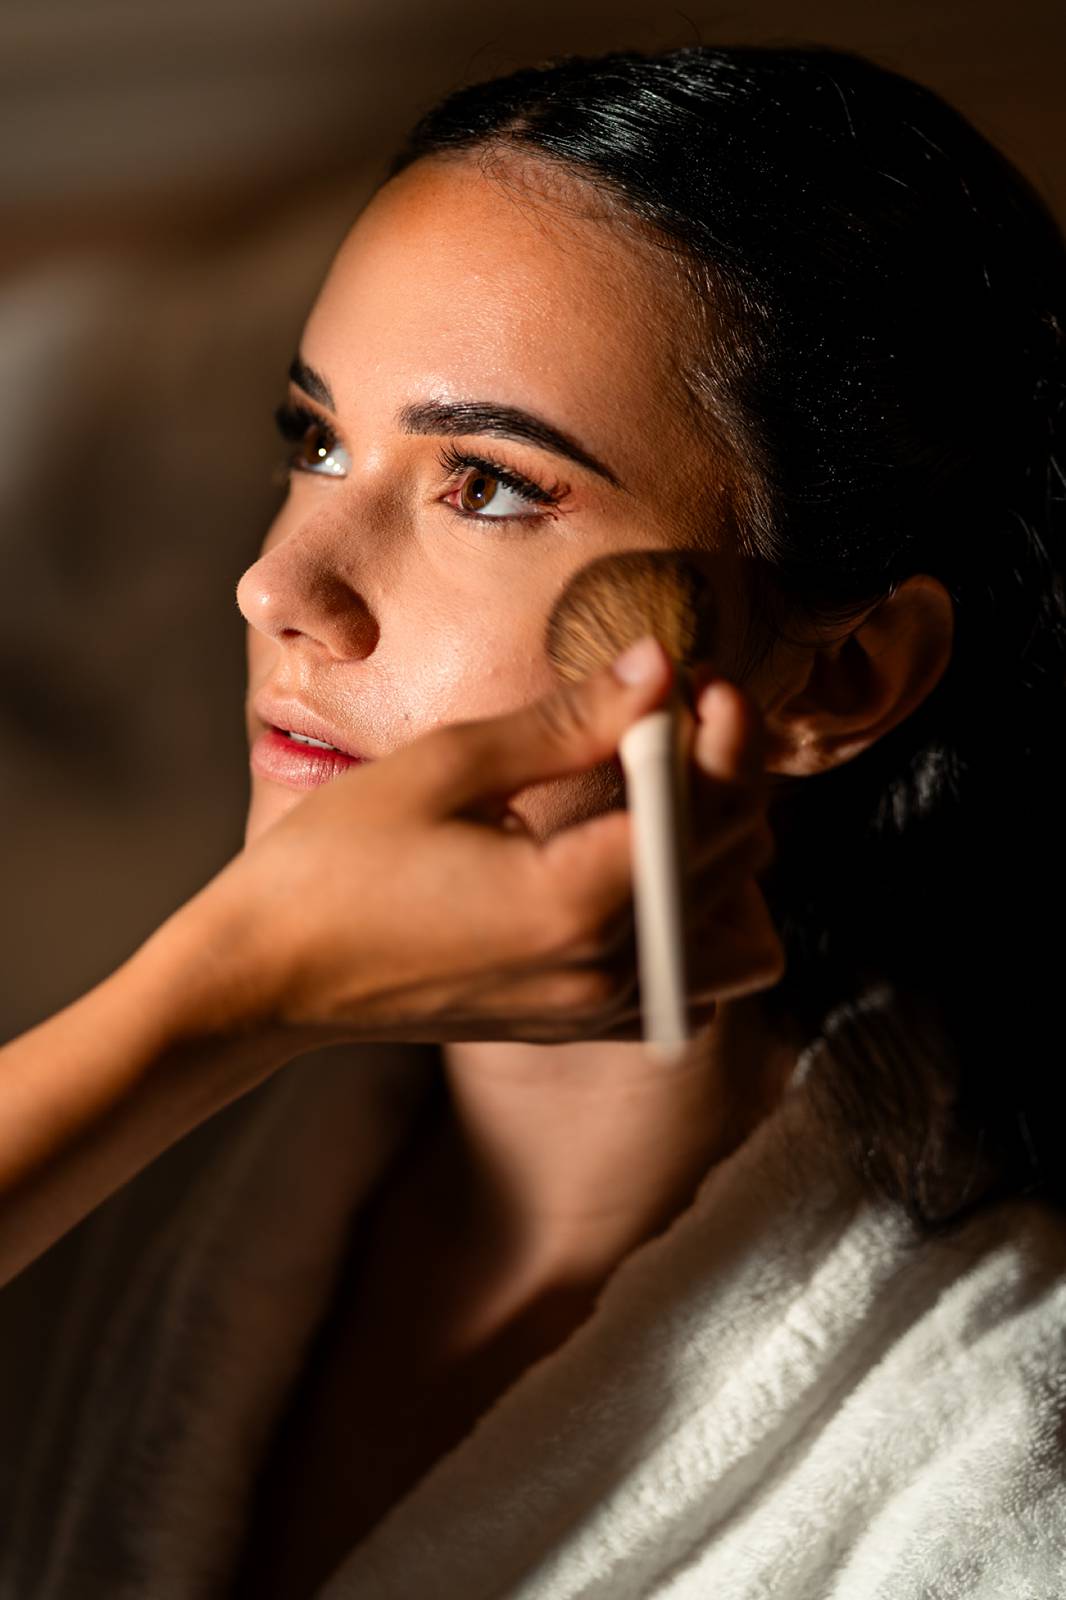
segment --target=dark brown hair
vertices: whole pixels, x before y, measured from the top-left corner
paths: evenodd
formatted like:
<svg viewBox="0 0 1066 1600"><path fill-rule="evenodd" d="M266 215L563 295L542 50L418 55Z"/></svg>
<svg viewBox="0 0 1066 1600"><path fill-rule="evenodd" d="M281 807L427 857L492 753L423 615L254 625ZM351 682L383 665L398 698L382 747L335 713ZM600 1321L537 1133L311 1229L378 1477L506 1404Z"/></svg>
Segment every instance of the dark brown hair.
<svg viewBox="0 0 1066 1600"><path fill-rule="evenodd" d="M1062 965L1064 740L1066 736L1066 596L1064 582L1066 245L1045 204L1016 168L935 92L851 52L801 46L704 48L572 58L458 90L424 116L390 171L428 155L508 149L556 163L611 198L683 264L708 337L694 342L686 383L736 468L736 531L756 570L761 649L796 616L834 629L886 596L909 575L928 572L947 586L956 609L952 660L938 686L906 721L839 769L781 785L771 811L780 850L763 886L787 953L786 976L761 1002L800 1041L828 1041L813 1087L868 1183L904 1207L923 1231L946 1230L995 1197L1033 1192L1066 1207L1063 1057L1056 998Z"/></svg>

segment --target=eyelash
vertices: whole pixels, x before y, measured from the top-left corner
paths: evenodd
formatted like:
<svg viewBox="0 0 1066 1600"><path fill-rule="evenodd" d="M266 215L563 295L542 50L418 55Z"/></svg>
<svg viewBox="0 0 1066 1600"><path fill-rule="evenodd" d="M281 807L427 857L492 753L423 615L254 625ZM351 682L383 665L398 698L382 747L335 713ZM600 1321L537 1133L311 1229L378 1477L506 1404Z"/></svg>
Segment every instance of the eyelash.
<svg viewBox="0 0 1066 1600"><path fill-rule="evenodd" d="M338 442L336 434L323 418L305 407L288 402L283 402L277 406L274 412L274 419L278 432L283 440L295 444L302 443L311 427L318 427L323 437L323 442L329 451ZM291 453L286 459L285 465L293 470L293 459Z"/></svg>
<svg viewBox="0 0 1066 1600"><path fill-rule="evenodd" d="M489 456L476 455L446 445L438 454L439 465L453 480L448 492L453 492L463 474L472 470L486 474L523 499L539 507L554 508L566 496L566 487L560 483L540 484ZM301 405L285 402L276 407L273 418L282 440L295 444L303 443L310 428L318 428L323 446L329 453L338 442L337 435L324 418ZM522 515L487 517L460 507L448 506L457 516L480 522L528 522L543 519L545 510ZM284 464L289 471L306 470L296 466L291 453Z"/></svg>
<svg viewBox="0 0 1066 1600"><path fill-rule="evenodd" d="M471 469L493 478L506 488L532 504L548 508L557 506L566 493L565 487L557 483L550 486L541 485L488 456L478 456L446 445L439 453L438 460L443 470L456 479ZM522 515L515 514L490 518L454 506L449 508L466 519L475 521L524 522L539 520L545 515L544 511ZM459 487L457 482L452 484L452 489Z"/></svg>

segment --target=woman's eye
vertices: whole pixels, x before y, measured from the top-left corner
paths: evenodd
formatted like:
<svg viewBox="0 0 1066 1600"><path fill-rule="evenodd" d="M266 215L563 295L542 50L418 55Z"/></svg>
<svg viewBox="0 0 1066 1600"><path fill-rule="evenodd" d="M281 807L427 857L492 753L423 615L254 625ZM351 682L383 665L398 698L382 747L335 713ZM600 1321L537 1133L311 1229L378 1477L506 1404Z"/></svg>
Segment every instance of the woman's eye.
<svg viewBox="0 0 1066 1600"><path fill-rule="evenodd" d="M339 443L334 432L325 421L305 407L289 403L284 403L275 409L274 418L279 435L292 447L287 453L285 464L288 470L345 477L352 463L349 454Z"/></svg>
<svg viewBox="0 0 1066 1600"><path fill-rule="evenodd" d="M351 464L348 454L325 425L318 422L311 422L290 456L290 464L295 470L337 476L345 476Z"/></svg>
<svg viewBox="0 0 1066 1600"><path fill-rule="evenodd" d="M459 509L489 517L513 517L528 514L535 503L531 494L523 494L509 488L487 472L472 472L456 491Z"/></svg>
<svg viewBox="0 0 1066 1600"><path fill-rule="evenodd" d="M438 458L442 469L451 481L452 487L442 499L457 515L478 520L494 520L532 523L552 514L567 492L562 485L543 486L488 457L477 456L458 446L450 445L442 449Z"/></svg>
<svg viewBox="0 0 1066 1600"><path fill-rule="evenodd" d="M479 522L530 521L550 513L559 498L552 490L542 490L533 483L525 483L520 477L510 484L502 469L492 470L478 462L445 458L445 465L454 471L466 469L466 478L445 496L445 502L462 517L476 517Z"/></svg>

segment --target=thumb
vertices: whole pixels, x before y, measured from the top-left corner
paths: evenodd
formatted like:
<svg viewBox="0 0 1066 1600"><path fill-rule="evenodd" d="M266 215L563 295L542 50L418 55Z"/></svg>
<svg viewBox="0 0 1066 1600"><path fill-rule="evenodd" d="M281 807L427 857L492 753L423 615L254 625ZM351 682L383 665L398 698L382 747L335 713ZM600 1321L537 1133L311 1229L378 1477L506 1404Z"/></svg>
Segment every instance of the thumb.
<svg viewBox="0 0 1066 1600"><path fill-rule="evenodd" d="M632 722L661 703L673 679L672 659L650 634L629 647L611 665L578 682L564 684L524 707L492 718L453 725L432 736L441 745L434 758L433 804L443 814L451 813L493 796L509 796L527 785L586 769L613 756L623 733Z"/></svg>

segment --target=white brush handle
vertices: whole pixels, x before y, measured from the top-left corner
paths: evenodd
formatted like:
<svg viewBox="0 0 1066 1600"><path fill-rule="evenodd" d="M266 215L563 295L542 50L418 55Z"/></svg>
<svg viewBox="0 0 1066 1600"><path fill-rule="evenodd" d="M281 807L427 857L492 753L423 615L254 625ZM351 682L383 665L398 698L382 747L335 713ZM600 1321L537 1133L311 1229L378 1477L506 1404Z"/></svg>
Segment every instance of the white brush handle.
<svg viewBox="0 0 1066 1600"><path fill-rule="evenodd" d="M648 714L627 728L619 744L619 755L626 777L628 806L631 817L638 964L644 1039L652 1055L666 1063L683 1059L688 1035L683 915L681 768L679 764L676 715L669 707Z"/></svg>

